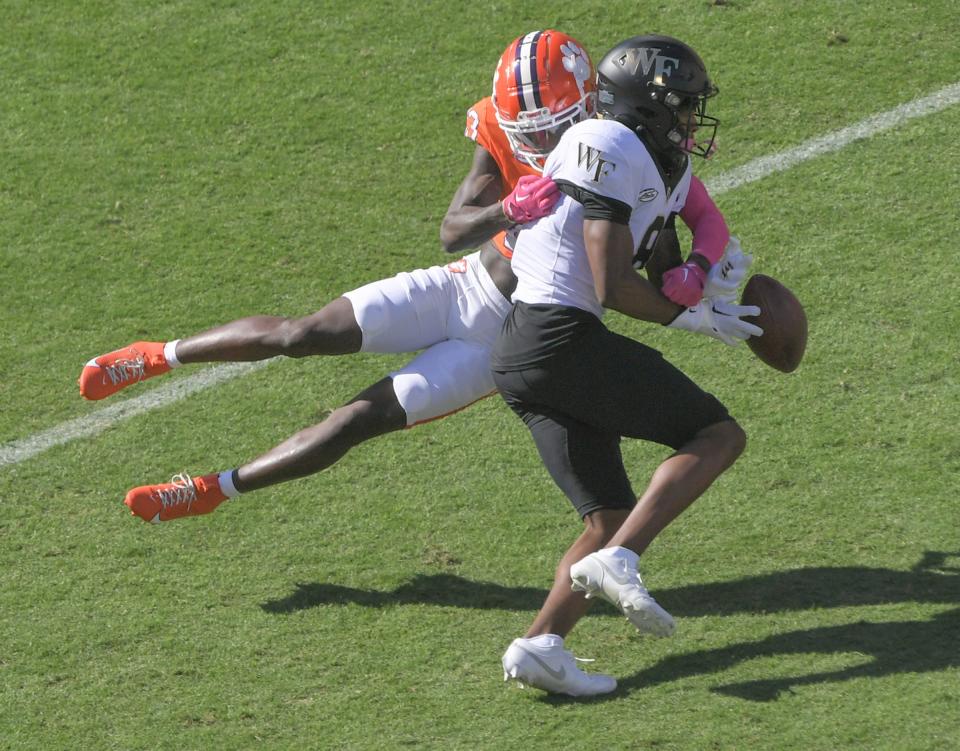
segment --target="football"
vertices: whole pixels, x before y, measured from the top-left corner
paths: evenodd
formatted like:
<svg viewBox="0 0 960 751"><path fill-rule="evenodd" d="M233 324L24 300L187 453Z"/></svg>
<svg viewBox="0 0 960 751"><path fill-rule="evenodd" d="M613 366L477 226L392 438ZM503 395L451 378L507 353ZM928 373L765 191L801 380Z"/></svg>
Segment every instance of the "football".
<svg viewBox="0 0 960 751"><path fill-rule="evenodd" d="M762 310L759 316L744 316L744 320L758 325L764 332L762 336L747 339L748 346L761 361L782 372L788 373L797 369L804 355L807 340L808 326L804 308L794 294L784 285L770 276L755 274L749 278L744 288L741 300L742 305L756 305Z"/></svg>

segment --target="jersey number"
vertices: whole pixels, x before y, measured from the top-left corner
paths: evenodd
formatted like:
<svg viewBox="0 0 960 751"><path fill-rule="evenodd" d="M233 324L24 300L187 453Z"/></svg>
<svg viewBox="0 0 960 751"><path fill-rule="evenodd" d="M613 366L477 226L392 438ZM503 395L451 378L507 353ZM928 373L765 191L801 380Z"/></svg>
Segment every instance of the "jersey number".
<svg viewBox="0 0 960 751"><path fill-rule="evenodd" d="M474 141L476 141L478 136L479 116L475 110L472 109L467 112L467 122L464 135Z"/></svg>
<svg viewBox="0 0 960 751"><path fill-rule="evenodd" d="M658 238L660 232L663 228L666 222L666 218L662 216L658 216L652 221L637 248L633 260L633 265L635 269L642 269L649 259Z"/></svg>

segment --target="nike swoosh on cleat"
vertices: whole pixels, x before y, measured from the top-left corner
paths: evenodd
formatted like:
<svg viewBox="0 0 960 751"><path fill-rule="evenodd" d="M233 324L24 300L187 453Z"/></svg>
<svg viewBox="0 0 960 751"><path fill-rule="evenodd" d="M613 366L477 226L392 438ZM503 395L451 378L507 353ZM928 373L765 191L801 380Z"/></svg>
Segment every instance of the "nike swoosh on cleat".
<svg viewBox="0 0 960 751"><path fill-rule="evenodd" d="M157 512L155 516L151 519L150 518L150 523L160 523L161 521L160 516L160 512Z"/></svg>
<svg viewBox="0 0 960 751"><path fill-rule="evenodd" d="M559 670L555 670L552 668L543 660L535 654L522 647L518 647L523 651L542 667L550 676L557 680L562 681L565 677L565 668L561 666Z"/></svg>
<svg viewBox="0 0 960 751"><path fill-rule="evenodd" d="M604 573L609 576L617 583L621 585L627 585L631 583L629 577L625 577L621 575L616 571L607 566L602 560L598 560L599 563Z"/></svg>

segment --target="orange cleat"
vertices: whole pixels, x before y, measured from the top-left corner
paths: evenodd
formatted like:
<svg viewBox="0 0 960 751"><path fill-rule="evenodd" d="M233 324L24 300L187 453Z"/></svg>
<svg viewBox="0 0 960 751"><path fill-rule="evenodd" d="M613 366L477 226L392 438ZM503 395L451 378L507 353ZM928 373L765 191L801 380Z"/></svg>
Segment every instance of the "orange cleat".
<svg viewBox="0 0 960 751"><path fill-rule="evenodd" d="M194 479L185 474L178 474L168 483L138 487L129 491L123 502L131 509L131 513L149 522L156 523L183 517L210 513L227 498L220 489L217 473Z"/></svg>
<svg viewBox="0 0 960 751"><path fill-rule="evenodd" d="M145 342L141 341L93 359L85 365L78 381L82 396L89 400L99 400L111 395L131 384L167 372L170 368L163 353L164 342Z"/></svg>

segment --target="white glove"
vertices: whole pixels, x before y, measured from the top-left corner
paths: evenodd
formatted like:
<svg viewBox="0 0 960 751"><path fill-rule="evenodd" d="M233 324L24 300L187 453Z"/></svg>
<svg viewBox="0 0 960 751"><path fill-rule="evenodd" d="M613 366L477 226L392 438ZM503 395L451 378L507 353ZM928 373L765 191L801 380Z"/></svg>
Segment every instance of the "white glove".
<svg viewBox="0 0 960 751"><path fill-rule="evenodd" d="M760 327L743 320L741 316L756 316L760 314L760 308L756 306L744 306L737 304L732 298L715 298L702 300L697 306L686 309L666 326L704 334L720 340L731 346L735 346L752 336L761 336L763 331Z"/></svg>
<svg viewBox="0 0 960 751"><path fill-rule="evenodd" d="M753 256L743 253L738 238L731 236L723 255L719 261L711 267L706 280L703 293L703 298L727 297L735 294L740 284L745 277L753 260Z"/></svg>

